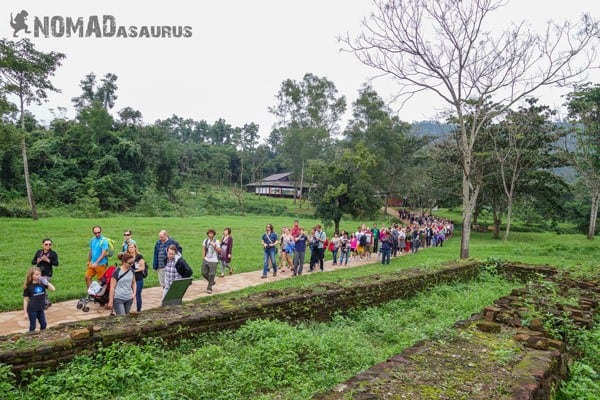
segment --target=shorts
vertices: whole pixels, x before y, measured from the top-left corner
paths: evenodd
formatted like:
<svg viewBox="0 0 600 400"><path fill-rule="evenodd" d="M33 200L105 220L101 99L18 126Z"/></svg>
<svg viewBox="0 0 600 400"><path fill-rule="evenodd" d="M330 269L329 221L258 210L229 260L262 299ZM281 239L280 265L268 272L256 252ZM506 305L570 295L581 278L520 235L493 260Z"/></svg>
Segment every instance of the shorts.
<svg viewBox="0 0 600 400"><path fill-rule="evenodd" d="M93 264L89 263L88 262L85 276L86 278L95 276L97 280L100 280L106 271L106 265L99 265L95 268L91 266Z"/></svg>

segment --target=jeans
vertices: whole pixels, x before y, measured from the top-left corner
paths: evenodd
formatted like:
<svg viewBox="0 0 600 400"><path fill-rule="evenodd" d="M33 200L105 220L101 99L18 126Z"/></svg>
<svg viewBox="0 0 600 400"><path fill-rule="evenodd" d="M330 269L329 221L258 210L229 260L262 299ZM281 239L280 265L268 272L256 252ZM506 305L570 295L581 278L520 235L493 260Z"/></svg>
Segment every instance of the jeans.
<svg viewBox="0 0 600 400"><path fill-rule="evenodd" d="M113 309L116 315L124 315L129 314L130 311L133 303L133 299L124 300L115 298L113 302Z"/></svg>
<svg viewBox="0 0 600 400"><path fill-rule="evenodd" d="M31 332L35 331L36 327L36 320L39 321L41 330L46 329L47 325L45 314L44 310L40 310L38 311L28 311L28 315L30 324L29 331Z"/></svg>
<svg viewBox="0 0 600 400"><path fill-rule="evenodd" d="M336 265L337 265L338 251L340 250L336 248L336 249L333 250L332 254L333 260L333 264ZM341 265L341 261L340 259L340 263Z"/></svg>
<svg viewBox="0 0 600 400"><path fill-rule="evenodd" d="M267 275L269 271L269 260L271 260L271 264L273 268L273 273L275 274L277 273L276 254L276 249L273 247L269 247L271 248L267 248L264 252L263 276L267 276Z"/></svg>
<svg viewBox="0 0 600 400"><path fill-rule="evenodd" d="M382 255L382 264L390 264L391 249L383 249L382 247L381 251Z"/></svg>
<svg viewBox="0 0 600 400"><path fill-rule="evenodd" d="M347 249L343 249L341 250L339 264L342 265L347 265L350 250L349 248Z"/></svg>
<svg viewBox="0 0 600 400"><path fill-rule="evenodd" d="M297 275L301 275L302 274L305 255L305 251L295 251L294 254L293 265L294 263L294 268L293 272Z"/></svg>
<svg viewBox="0 0 600 400"><path fill-rule="evenodd" d="M142 290L144 286L144 280L142 279L137 281L136 282L136 308L137 312L140 312L142 307Z"/></svg>
<svg viewBox="0 0 600 400"><path fill-rule="evenodd" d="M221 275L223 275L224 274L226 269L230 269L229 270L231 273L233 270L229 262L228 262L224 260L220 260L221 269Z"/></svg>

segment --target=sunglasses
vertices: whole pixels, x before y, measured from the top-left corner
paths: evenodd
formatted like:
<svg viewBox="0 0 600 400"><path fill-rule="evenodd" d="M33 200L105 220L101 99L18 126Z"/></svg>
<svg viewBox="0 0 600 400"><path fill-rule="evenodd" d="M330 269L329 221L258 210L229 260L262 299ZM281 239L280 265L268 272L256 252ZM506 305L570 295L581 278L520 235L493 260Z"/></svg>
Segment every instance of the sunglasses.
<svg viewBox="0 0 600 400"><path fill-rule="evenodd" d="M50 243L44 243L44 246L52 246L52 244Z"/></svg>
<svg viewBox="0 0 600 400"><path fill-rule="evenodd" d="M131 234L130 233L126 233L122 236L131 236Z"/></svg>
<svg viewBox="0 0 600 400"><path fill-rule="evenodd" d="M101 234L101 231L96 231L98 232L92 232L95 234Z"/></svg>

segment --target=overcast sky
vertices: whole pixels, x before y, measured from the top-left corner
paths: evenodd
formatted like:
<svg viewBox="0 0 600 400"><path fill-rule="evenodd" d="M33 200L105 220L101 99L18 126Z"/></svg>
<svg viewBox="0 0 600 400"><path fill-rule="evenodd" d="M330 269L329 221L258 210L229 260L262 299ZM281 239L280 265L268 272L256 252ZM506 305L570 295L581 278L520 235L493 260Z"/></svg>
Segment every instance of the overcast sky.
<svg viewBox="0 0 600 400"><path fill-rule="evenodd" d="M52 118L47 109L68 108L67 117L74 117L70 99L81 94L79 82L87 73L94 72L99 78L110 71L118 76L118 98L114 111L129 106L142 112L146 124L175 115L212 123L221 117L234 127L253 122L259 124L261 136L267 137L274 120L267 107L275 105L275 97L283 80L288 78L300 81L306 72L330 79L346 98L350 109L361 85L377 72L364 66L351 54L339 51L338 34L359 32L361 19L369 14L373 7L370 0L266 0L136 1L132 0L74 1L61 0L45 1L9 0L4 2L3 22L0 26L0 37L13 38L13 30L8 21L23 9L29 13L27 23L32 32L35 17L83 18L87 25L88 16L113 16L117 26L132 26L157 25L191 27L191 38L127 38L33 37L33 33L27 35L39 50L64 52L67 56L52 81L63 93L50 96L50 101L34 112L46 122ZM491 23L496 29L505 26L508 21L525 19L539 25L548 19L577 19L585 10L600 19L600 2L593 0L513 0ZM415 99L397 111L400 118L409 122L435 118L441 104L432 101L432 94ZM559 97L566 92L558 89L538 94L546 104L556 107L565 102ZM396 88L387 80L377 80L373 85L384 99L390 99ZM589 78L600 82L598 73L594 72Z"/></svg>

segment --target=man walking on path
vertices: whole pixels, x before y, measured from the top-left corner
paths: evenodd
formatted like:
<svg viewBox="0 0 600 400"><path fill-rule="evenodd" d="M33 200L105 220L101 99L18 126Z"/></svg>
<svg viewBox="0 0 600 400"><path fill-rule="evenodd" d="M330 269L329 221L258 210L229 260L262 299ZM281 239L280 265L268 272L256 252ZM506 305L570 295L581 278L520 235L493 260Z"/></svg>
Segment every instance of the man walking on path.
<svg viewBox="0 0 600 400"><path fill-rule="evenodd" d="M154 249L153 268L158 274L158 278L160 286L164 288L165 286L165 267L168 247L171 245L175 245L177 249L177 253L181 255L182 253L182 248L179 244L175 239L169 237L166 230L161 230L159 233L159 238L156 243Z"/></svg>
<svg viewBox="0 0 600 400"><path fill-rule="evenodd" d="M212 228L207 231L207 238L203 242L203 259L201 268L201 272L204 278L208 281L208 285L206 291L208 294L212 294L212 288L215 283L215 278L218 261L219 244L215 237L216 231Z"/></svg>
<svg viewBox="0 0 600 400"><path fill-rule="evenodd" d="M100 226L94 226L92 230L94 236L89 243L88 262L85 277L87 288L91 286L92 278L95 276L97 280L101 279L105 272L108 265L108 259L107 254L109 247L108 241L102 234L102 230Z"/></svg>

